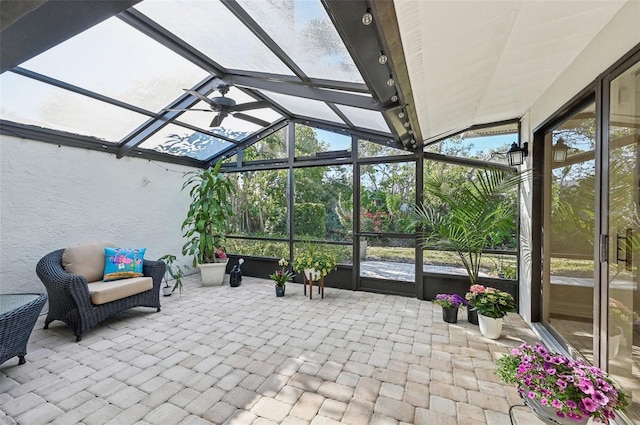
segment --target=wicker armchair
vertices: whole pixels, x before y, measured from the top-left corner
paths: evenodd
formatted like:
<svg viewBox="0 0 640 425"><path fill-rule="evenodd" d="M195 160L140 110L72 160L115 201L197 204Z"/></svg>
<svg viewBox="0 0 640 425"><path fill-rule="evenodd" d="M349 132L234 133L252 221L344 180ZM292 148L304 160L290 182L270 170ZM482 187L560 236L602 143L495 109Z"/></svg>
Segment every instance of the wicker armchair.
<svg viewBox="0 0 640 425"><path fill-rule="evenodd" d="M47 297L45 294L5 294L0 296L0 364L16 356L19 357L19 365L26 363L25 358L29 338Z"/></svg>
<svg viewBox="0 0 640 425"><path fill-rule="evenodd" d="M76 341L80 341L82 335L98 323L115 314L133 307L153 307L160 311L159 295L161 283L166 267L165 262L144 260L143 267L144 276L152 277L153 283L152 289L114 301L103 304L94 305L91 301L86 278L80 275L67 273L62 265L63 248L52 252L43 257L36 266L36 272L46 288L48 294L49 308L45 323L44 330L53 320L60 320L66 323L74 332L76 336Z"/></svg>

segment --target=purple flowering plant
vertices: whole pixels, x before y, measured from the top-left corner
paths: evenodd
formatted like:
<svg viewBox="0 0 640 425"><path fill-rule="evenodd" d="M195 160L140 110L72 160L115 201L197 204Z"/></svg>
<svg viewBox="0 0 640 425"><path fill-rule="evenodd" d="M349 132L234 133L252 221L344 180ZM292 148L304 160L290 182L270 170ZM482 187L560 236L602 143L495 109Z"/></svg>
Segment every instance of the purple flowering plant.
<svg viewBox="0 0 640 425"><path fill-rule="evenodd" d="M534 346L524 343L520 347L512 350L510 354L504 356L498 360L496 373L503 382L516 384L521 397L538 400L541 404L554 408L558 417L579 421L592 416L596 422L609 423L609 419L615 419L615 410L623 410L628 404L627 397L604 371L581 360L575 360L550 351L538 342Z"/></svg>
<svg viewBox="0 0 640 425"><path fill-rule="evenodd" d="M457 294L437 294L435 299L433 302L445 308L457 308L466 304L466 300Z"/></svg>

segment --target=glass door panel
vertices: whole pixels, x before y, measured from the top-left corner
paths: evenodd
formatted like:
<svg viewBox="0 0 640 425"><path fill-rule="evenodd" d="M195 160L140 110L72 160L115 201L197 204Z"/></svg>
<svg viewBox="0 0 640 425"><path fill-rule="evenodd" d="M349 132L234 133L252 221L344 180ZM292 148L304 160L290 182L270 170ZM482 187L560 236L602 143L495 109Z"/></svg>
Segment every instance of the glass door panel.
<svg viewBox="0 0 640 425"><path fill-rule="evenodd" d="M607 332L608 338L608 371L632 397L632 403L628 413L636 421L640 420L640 323L637 318L640 311L640 293L638 289L638 261L640 261L640 125L640 63L636 64L611 82L610 89L609 143L609 206L608 213L610 246L609 255L608 292L609 296Z"/></svg>
<svg viewBox="0 0 640 425"><path fill-rule="evenodd" d="M589 360L593 362L594 320L594 271L595 177L595 102L590 102L546 135L545 164L546 175L544 228L550 230L544 232L543 303L543 319L557 334ZM562 160L553 154L563 143L570 148L566 157Z"/></svg>

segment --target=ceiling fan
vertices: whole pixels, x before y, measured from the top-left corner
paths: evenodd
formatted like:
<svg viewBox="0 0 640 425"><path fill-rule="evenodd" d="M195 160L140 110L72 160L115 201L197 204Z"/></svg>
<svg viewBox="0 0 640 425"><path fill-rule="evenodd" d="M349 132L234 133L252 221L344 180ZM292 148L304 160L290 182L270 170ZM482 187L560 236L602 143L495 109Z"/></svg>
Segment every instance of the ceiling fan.
<svg viewBox="0 0 640 425"><path fill-rule="evenodd" d="M237 104L235 100L225 96L229 89L229 85L223 84L215 88L222 95L211 98L209 98L194 90L188 89L184 89L186 92L207 103L211 107L208 109L199 109L195 108L185 109L170 109L174 111L213 111L217 113L211 122L210 127L219 127L224 119L230 114L237 118L250 122L263 127L270 125L270 123L261 119L241 113L243 111L263 108L269 106L268 101L259 101Z"/></svg>

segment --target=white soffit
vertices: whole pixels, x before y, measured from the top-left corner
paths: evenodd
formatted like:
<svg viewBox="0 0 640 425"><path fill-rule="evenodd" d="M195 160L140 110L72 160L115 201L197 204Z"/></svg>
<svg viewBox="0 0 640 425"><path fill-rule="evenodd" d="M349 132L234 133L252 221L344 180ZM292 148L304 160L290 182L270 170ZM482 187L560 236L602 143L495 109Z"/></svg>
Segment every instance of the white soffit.
<svg viewBox="0 0 640 425"><path fill-rule="evenodd" d="M521 117L536 100L571 63L625 3L623 0L571 1L450 1L394 0L398 23L419 122L424 139L428 141L475 124L482 124Z"/></svg>

